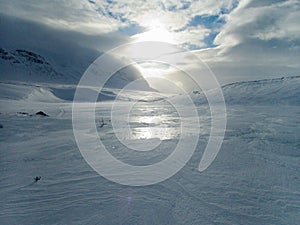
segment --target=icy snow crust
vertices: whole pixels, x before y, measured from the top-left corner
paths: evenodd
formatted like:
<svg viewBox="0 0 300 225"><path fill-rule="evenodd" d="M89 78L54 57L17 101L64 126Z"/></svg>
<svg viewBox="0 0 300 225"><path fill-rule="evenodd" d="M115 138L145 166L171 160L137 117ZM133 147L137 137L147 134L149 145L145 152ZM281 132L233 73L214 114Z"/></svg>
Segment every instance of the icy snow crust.
<svg viewBox="0 0 300 225"><path fill-rule="evenodd" d="M123 186L107 180L92 170L80 154L73 135L71 112L74 86L60 85L37 85L21 83L0 83L0 124L4 126L0 130L1 147L0 156L0 224L129 224L298 224L300 219L300 77L288 78L231 84L223 87L227 107L228 125L223 145L216 159L208 169L201 173L197 169L201 157L209 136L210 126L210 112L204 95L196 92L191 95L197 106L201 127L198 146L192 158L186 166L174 176L161 183L144 187ZM147 152L138 152L129 150L116 139L110 121L110 109L112 101L117 93L117 89L106 89L100 96L96 109L96 120L99 136L113 156L127 163L138 165L146 165L160 161L169 155L180 138L179 126L180 119L172 107L156 93L129 91L116 104L124 104L128 101L135 101L137 95L144 98L133 111L130 125L135 135L123 136L126 141L137 142L143 140L143 145L150 144L152 138L160 138L162 142L157 149ZM151 117L158 117L169 131L163 134L159 132L159 124ZM42 117L33 114L42 110L51 117ZM83 114L88 108L90 103L84 103L82 109ZM180 103L182 96L170 96L174 99ZM153 127L155 132L147 134L149 127ZM41 180L34 182L35 176L41 176ZM182 102L182 107L188 107ZM101 126L103 118L105 125ZM29 115L18 113L25 112Z"/></svg>

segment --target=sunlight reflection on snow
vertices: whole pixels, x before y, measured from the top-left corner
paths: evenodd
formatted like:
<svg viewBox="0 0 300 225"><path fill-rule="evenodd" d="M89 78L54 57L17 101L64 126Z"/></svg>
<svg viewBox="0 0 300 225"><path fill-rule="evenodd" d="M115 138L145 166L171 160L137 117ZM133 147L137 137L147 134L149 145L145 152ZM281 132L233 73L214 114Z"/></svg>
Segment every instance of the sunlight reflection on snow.
<svg viewBox="0 0 300 225"><path fill-rule="evenodd" d="M135 107L132 112L132 116L130 118L129 124L132 132L131 135L131 139L157 139L164 140L175 139L180 136L181 129L180 125L180 120L177 113L172 111L175 111L169 107L164 106L152 108L153 107L148 107L144 104L143 106Z"/></svg>

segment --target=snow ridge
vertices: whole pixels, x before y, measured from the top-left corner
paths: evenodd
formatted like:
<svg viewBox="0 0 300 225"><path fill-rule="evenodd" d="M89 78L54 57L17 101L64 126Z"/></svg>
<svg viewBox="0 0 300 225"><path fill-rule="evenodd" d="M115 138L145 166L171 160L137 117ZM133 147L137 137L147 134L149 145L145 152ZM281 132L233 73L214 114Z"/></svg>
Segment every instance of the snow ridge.
<svg viewBox="0 0 300 225"><path fill-rule="evenodd" d="M300 105L300 76L294 76L290 77L285 77L274 79L269 79L250 81L237 82L229 84L222 86L222 89L226 104L259 105L274 105L278 104L285 105ZM207 104L206 97L202 91L196 90L190 93L192 98L197 105ZM216 91L215 90L211 90L206 93L209 94L214 95ZM177 96L176 98L180 101L181 97Z"/></svg>

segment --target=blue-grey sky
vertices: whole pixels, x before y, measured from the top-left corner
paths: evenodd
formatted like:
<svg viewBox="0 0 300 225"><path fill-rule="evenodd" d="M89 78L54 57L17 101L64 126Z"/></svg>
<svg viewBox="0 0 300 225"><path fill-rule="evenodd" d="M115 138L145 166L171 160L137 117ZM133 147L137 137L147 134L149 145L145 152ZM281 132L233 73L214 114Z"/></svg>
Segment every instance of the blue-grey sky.
<svg viewBox="0 0 300 225"><path fill-rule="evenodd" d="M221 82L226 83L238 80L250 80L262 78L295 75L299 75L300 65L299 61L300 55L300 0L187 0L153 0L149 1L137 0L45 0L41 1L31 0L24 1L16 0L1 1L0 13L23 20L33 21L47 27L64 31L80 33L85 36L99 37L99 41L105 39L105 44L97 46L106 50L115 47L113 43L125 43L133 39L147 40L153 38L160 40L174 43L197 54L202 60L208 64Z"/></svg>

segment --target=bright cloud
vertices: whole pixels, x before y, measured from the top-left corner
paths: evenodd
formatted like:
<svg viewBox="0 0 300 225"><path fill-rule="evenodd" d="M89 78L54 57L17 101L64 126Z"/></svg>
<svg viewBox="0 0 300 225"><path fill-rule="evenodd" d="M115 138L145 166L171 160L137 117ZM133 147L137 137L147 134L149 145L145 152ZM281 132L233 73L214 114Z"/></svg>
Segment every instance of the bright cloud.
<svg viewBox="0 0 300 225"><path fill-rule="evenodd" d="M258 79L258 76L270 77L294 75L298 75L300 66L299 64L300 52L300 29L296 22L300 20L300 2L296 0L287 0L289 1L275 0L262 1L256 0L242 0L237 8L225 17L226 22L217 36L214 43L219 47L204 49L197 51L197 54L214 69L220 80L231 82L238 78L242 77L248 79Z"/></svg>
<svg viewBox="0 0 300 225"><path fill-rule="evenodd" d="M46 0L37 2L33 0L23 1L11 0L6 2L0 10L4 14L14 15L20 18L31 20L46 24L56 28L63 29L73 30L87 34L101 34L115 32L122 29L126 35L126 26L129 30L131 26L138 26L145 32L154 29L163 29L172 34L178 43L187 46L194 46L199 48L205 46L205 38L212 32L216 32L213 27L208 28L200 24L193 24L193 26L189 26L190 22L196 17L200 15L216 15L226 12L230 12L236 4L236 1L231 0L217 1L206 0L200 1L190 1L184 0L180 1L168 0L139 1L133 0L89 0ZM158 24L164 27L157 27Z"/></svg>
<svg viewBox="0 0 300 225"><path fill-rule="evenodd" d="M96 34L112 32L122 26L122 23L113 19L106 13L103 5L97 4L93 4L88 1L68 0L46 0L42 1L28 0L26 1L11 0L1 3L0 13L9 15L13 15L16 17L41 23L60 29L73 30L87 34Z"/></svg>

